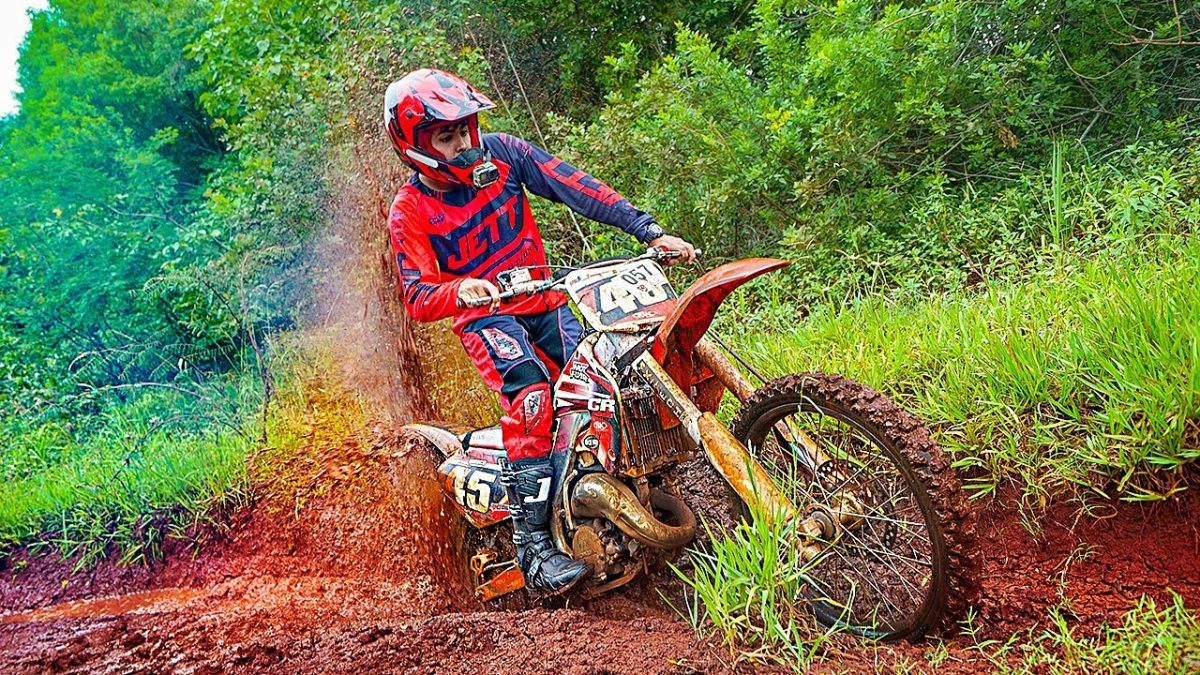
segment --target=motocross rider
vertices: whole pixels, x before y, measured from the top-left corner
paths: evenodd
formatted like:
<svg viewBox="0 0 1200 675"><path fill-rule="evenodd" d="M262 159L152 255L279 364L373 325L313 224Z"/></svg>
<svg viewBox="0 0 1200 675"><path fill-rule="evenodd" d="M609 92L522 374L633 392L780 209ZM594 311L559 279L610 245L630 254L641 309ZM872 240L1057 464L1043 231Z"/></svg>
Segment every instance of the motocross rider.
<svg viewBox="0 0 1200 675"><path fill-rule="evenodd" d="M550 388L583 332L561 293L546 293L500 302L496 275L512 268L547 264L543 241L532 215L525 190L566 206L585 217L620 228L643 244L679 253L678 261L694 260L694 247L680 238L667 235L650 214L640 211L607 185L523 139L500 133L480 135L478 113L496 107L487 97L454 73L422 68L394 82L386 89L384 122L394 150L415 172L399 190L390 208L389 229L403 284L404 304L414 321L434 321L447 318L489 388L498 394L504 413L499 423L507 456L501 478L507 493L520 565L529 590L538 596L566 592L587 578L591 565L572 559L557 549L549 531L553 474L550 458L553 417ZM466 300L491 300L484 307L466 308Z"/></svg>

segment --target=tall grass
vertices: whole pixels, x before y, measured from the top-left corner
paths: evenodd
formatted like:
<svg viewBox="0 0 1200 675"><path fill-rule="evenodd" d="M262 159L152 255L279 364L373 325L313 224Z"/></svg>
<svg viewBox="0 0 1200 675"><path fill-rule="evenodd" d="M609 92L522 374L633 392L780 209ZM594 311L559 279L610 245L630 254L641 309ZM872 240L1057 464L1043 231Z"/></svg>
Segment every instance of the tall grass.
<svg viewBox="0 0 1200 675"><path fill-rule="evenodd" d="M734 345L771 376L807 370L836 371L888 392L936 428L937 438L969 476L968 487L974 494L993 493L1003 482L1016 485L1030 504L1043 505L1054 496L1100 494L1135 500L1161 499L1183 488L1188 465L1200 456L1200 240L1190 234L1115 242L1111 250L1092 259L1055 255L1023 281L901 304L876 297L842 313L818 312L802 324L784 332L747 331L734 335Z"/></svg>
<svg viewBox="0 0 1200 675"><path fill-rule="evenodd" d="M256 491L281 498L274 504L299 511L310 497L328 490L333 482L325 475L331 465L341 464L360 447L367 448L371 442L369 420L387 419L386 411L364 399L347 381L345 338L335 330L307 329L277 336L272 346L271 370L275 373L276 401L267 422L267 434L270 442L256 457L251 470Z"/></svg>
<svg viewBox="0 0 1200 675"><path fill-rule="evenodd" d="M797 535L786 530L787 525L778 520L772 523L756 514L749 522L742 522L720 537L709 531L710 548L690 551L690 570L673 569L692 591L686 607L680 612L697 632L715 633L740 659L755 662L774 662L802 672L820 656L822 646L832 633L820 627L807 611L804 590L808 566L801 558L798 548L790 544Z"/></svg>
<svg viewBox="0 0 1200 675"><path fill-rule="evenodd" d="M196 401L175 391L156 391L108 409L84 432L65 423L46 422L31 428L17 428L18 422L10 422L11 439L0 451L0 475L0 556L20 546L56 550L83 568L113 550L119 550L122 562L138 562L156 555L165 535L173 531L182 534L194 525L208 519L214 507L245 499L248 484L247 457L259 439L251 424L215 406L211 400ZM227 405L254 407L256 395L251 382L231 382L225 392Z"/></svg>

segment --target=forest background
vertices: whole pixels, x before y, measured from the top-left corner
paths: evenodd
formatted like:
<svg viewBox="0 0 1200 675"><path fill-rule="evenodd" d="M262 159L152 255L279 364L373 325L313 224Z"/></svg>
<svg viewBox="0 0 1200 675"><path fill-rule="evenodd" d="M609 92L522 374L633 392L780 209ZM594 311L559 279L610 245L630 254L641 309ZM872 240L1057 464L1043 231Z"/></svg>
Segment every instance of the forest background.
<svg viewBox="0 0 1200 675"><path fill-rule="evenodd" d="M1195 4L1141 0L730 0L572 3L555 1L52 0L34 19L20 53L20 112L0 119L0 548L54 548L84 564L115 550L131 561L155 555L163 538L251 498L272 457L298 435L288 405L340 347L322 333L335 324L356 323L367 347L340 356L356 360L360 392L400 420L419 412L485 424L492 411L485 395L444 396L466 385L443 330L410 326L399 308L384 223L387 204L406 174L380 129L382 90L409 69L432 65L461 73L499 102L483 126L522 135L592 172L707 252L705 266L752 254L787 258L795 264L742 294L718 329L770 374L812 369L839 371L893 394L931 423L978 496L1010 488L1030 513L1061 499L1165 499L1192 484L1200 448L1200 151L1200 11ZM633 241L545 202L534 206L553 258L575 261L632 250ZM420 377L396 381L400 363Z"/></svg>

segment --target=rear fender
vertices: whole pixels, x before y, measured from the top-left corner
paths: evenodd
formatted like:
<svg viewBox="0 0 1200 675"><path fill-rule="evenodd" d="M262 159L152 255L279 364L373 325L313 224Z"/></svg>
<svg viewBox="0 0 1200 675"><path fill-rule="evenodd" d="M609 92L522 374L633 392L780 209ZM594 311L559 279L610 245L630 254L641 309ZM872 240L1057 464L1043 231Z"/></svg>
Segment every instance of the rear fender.
<svg viewBox="0 0 1200 675"><path fill-rule="evenodd" d="M463 451L462 436L447 429L429 424L415 423L404 425L401 429L417 434L434 445L443 456L448 458Z"/></svg>

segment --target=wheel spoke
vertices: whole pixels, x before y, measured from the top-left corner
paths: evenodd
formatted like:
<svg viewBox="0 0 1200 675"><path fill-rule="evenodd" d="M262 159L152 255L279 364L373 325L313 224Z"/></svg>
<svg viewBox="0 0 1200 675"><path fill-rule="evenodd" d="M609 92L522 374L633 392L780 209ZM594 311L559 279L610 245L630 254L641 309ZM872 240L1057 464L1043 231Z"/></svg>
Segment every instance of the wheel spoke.
<svg viewBox="0 0 1200 675"><path fill-rule="evenodd" d="M849 530L843 532L852 539L855 547L859 549L881 557L885 556L892 559L899 560L906 563L913 572L919 575L925 574L925 571L918 569L915 565L921 565L932 568L931 562L914 558L908 558L893 551L886 549L874 548L869 546Z"/></svg>
<svg viewBox="0 0 1200 675"><path fill-rule="evenodd" d="M897 572L894 576L905 590L910 600L914 602L919 606L921 603L919 598L923 595L923 591L911 583L905 575L898 573L894 566L888 566L893 572ZM853 562L844 555L840 555L844 562L853 569L861 569L861 565L855 566ZM874 584L870 585L884 597L887 597L887 593ZM866 580L871 578L869 574L859 574L858 576ZM919 570L918 573L923 574Z"/></svg>
<svg viewBox="0 0 1200 675"><path fill-rule="evenodd" d="M816 503L831 507L839 495L847 492L857 496L861 507L829 510L836 516L859 518L859 526L844 529L843 544L831 546L815 560L806 576L815 592L826 595L828 605L846 607L843 620L872 622L876 625L897 626L908 620L925 601L933 563L931 535L922 510L911 490L916 489L868 432L809 400L773 419L764 419L759 444L754 454L798 506ZM799 439L806 436L837 465L834 471L818 473L807 448ZM870 604L870 613L860 617L851 605ZM910 606L906 612L900 605Z"/></svg>
<svg viewBox="0 0 1200 675"><path fill-rule="evenodd" d="M892 600L888 594L876 584L869 575L855 575L855 579L859 580L872 589L882 601L889 605L896 613L900 614L904 613ZM851 570L859 569L860 566L845 556L835 545L826 549L834 554Z"/></svg>
<svg viewBox="0 0 1200 675"><path fill-rule="evenodd" d="M909 530L904 526L909 525L922 528L922 524L910 521L906 521L889 518L884 516L830 509L830 513L841 516L847 516L882 522L895 525L906 533L915 537L921 537L920 533Z"/></svg>

